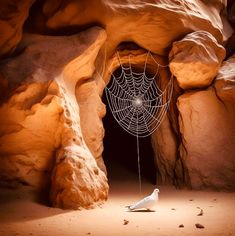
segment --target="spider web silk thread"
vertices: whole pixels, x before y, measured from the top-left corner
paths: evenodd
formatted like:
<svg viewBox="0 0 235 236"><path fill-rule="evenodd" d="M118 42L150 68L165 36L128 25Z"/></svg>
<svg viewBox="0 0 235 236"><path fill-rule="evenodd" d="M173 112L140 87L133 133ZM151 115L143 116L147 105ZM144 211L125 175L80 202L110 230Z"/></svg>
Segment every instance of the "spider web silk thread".
<svg viewBox="0 0 235 236"><path fill-rule="evenodd" d="M140 154L139 147L139 137L146 137L152 134L160 125L168 109L172 94L173 88L173 79L171 78L163 91L158 86L156 80L159 71L159 67L166 67L169 65L162 65L157 62L152 55L148 51L145 61L143 72L137 72L133 71L130 61L130 55L128 58L128 67L122 64L118 52L117 56L121 70L120 75L116 77L110 70L111 78L111 84L104 87L109 107L115 120L125 131L132 135L136 136L138 170L139 188L140 194L142 189L141 176ZM157 66L157 70L153 77L148 78L146 74L146 68L147 62L149 55L153 59Z"/></svg>
<svg viewBox="0 0 235 236"><path fill-rule="evenodd" d="M137 137L136 135L137 143L137 155L138 169L138 173L139 187L139 193L143 192L142 191L142 185L141 174L140 159L139 146L139 142L138 131L137 133Z"/></svg>

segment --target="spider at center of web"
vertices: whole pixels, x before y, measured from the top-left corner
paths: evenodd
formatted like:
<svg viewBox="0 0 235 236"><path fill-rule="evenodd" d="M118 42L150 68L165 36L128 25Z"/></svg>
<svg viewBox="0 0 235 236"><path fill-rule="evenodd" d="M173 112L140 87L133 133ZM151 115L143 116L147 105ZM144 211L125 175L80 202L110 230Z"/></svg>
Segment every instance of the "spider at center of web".
<svg viewBox="0 0 235 236"><path fill-rule="evenodd" d="M138 108L142 106L143 105L143 101L142 98L138 97L137 97L135 98L134 98L133 102L132 102L134 107Z"/></svg>

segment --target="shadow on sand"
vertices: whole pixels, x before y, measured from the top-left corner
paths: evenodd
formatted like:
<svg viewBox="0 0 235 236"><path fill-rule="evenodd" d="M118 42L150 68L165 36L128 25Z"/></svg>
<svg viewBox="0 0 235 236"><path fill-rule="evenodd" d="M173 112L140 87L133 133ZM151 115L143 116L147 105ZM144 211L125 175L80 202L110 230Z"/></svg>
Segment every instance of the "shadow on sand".
<svg viewBox="0 0 235 236"><path fill-rule="evenodd" d="M144 213L151 212L157 212L155 210L143 209L138 209L140 210L136 210L130 211L132 210L128 210L126 211L132 213L136 212L140 212Z"/></svg>

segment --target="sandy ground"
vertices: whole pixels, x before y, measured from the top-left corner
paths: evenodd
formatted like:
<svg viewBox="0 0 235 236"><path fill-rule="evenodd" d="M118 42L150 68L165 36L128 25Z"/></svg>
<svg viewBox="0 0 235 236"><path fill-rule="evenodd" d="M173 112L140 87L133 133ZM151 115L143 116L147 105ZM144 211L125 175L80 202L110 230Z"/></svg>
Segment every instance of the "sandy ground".
<svg viewBox="0 0 235 236"><path fill-rule="evenodd" d="M167 235L171 236L184 235L209 235L213 236L220 235L235 236L235 193L207 192L198 191L178 190L171 187L160 187L160 198L152 212L128 212L124 206L127 205L150 193L154 187L144 182L141 196L138 192L138 184L126 181L122 183L112 183L111 187L109 200L101 207L94 210L72 211L50 208L37 202L31 193L26 187L23 193L15 190L5 190L1 189L0 200L0 236L7 236L16 235L61 236L74 235L78 236L83 235L98 235L102 236L109 235L129 235ZM196 222L201 224L206 228L200 229L195 227ZM197 216L202 208L204 213L202 216ZM184 225L184 228L179 228L180 223ZM126 219L127 225L123 224Z"/></svg>

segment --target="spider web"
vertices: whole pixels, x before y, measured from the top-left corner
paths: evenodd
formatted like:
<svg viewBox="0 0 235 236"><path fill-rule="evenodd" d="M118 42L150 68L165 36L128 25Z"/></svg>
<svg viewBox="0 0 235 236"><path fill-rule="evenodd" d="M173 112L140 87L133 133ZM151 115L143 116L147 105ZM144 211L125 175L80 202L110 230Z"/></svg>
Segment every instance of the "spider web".
<svg viewBox="0 0 235 236"><path fill-rule="evenodd" d="M158 73L160 67L168 67L168 65L162 65L157 62L149 51L145 58L144 68L142 72L137 71L133 69L129 58L128 63L122 65L118 52L117 55L121 71L118 77L111 72L111 82L105 87L105 91L108 103L113 116L119 125L126 131L132 135L137 137L137 154L138 166L139 186L139 190L141 194L141 175L140 164L139 141L139 137L146 137L152 134L160 126L169 107L173 89L173 80L171 77L163 91L158 85L159 76ZM156 72L152 77L147 75L146 67L150 55L156 65Z"/></svg>
<svg viewBox="0 0 235 236"><path fill-rule="evenodd" d="M137 72L132 68L129 57L129 64L122 65L119 60L121 71L118 77L112 73L111 82L107 85L105 90L108 103L113 116L120 126L126 131L132 135L139 137L146 137L154 132L160 125L168 109L172 93L173 87L172 78L162 92L157 83L159 67L164 67L155 61L157 69L154 76L150 77L146 76L146 66L149 55L149 52L146 57L144 68L143 72Z"/></svg>

